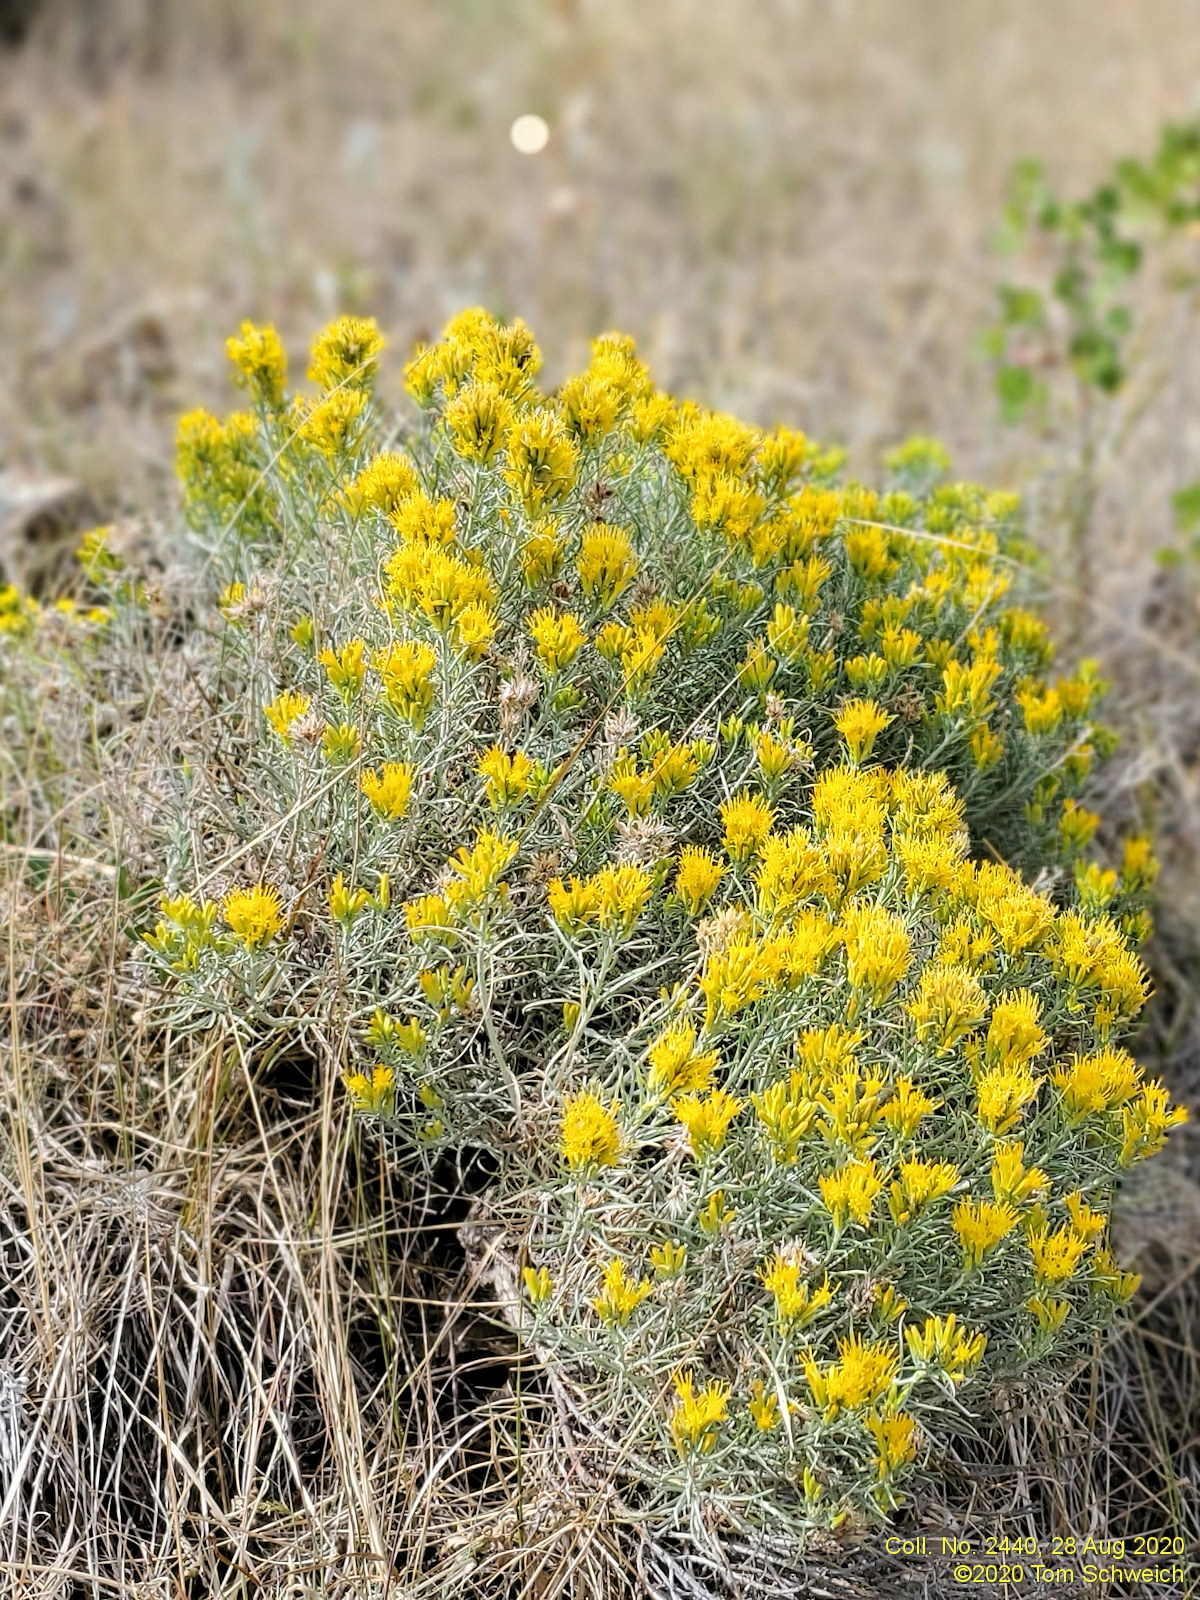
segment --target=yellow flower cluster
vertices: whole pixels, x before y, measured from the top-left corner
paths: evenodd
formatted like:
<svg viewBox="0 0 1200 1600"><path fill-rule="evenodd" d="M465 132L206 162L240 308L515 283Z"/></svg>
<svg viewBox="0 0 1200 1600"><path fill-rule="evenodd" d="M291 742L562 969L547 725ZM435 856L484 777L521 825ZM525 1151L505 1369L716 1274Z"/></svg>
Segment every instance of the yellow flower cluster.
<svg viewBox="0 0 1200 1600"><path fill-rule="evenodd" d="M716 1443L720 1424L726 1420L730 1394L729 1384L713 1379L697 1392L693 1374L689 1372L675 1376L676 1401L671 1414L670 1427L680 1457L711 1452Z"/></svg>
<svg viewBox="0 0 1200 1600"><path fill-rule="evenodd" d="M271 940L283 925L283 908L279 892L274 886L260 883L248 889L233 889L222 901L222 913L234 939L248 950L257 949Z"/></svg>
<svg viewBox="0 0 1200 1600"><path fill-rule="evenodd" d="M649 902L655 882L650 873L634 865L607 863L585 880L573 875L568 884L556 877L549 885L547 895L549 910L556 923L567 933L575 934L591 926L627 938Z"/></svg>
<svg viewBox="0 0 1200 1600"><path fill-rule="evenodd" d="M593 1166L604 1167L614 1166L619 1159L621 1147L620 1133L613 1108L609 1107L592 1091L584 1091L566 1100L563 1111L561 1148L564 1160L571 1169L580 1170Z"/></svg>
<svg viewBox="0 0 1200 1600"><path fill-rule="evenodd" d="M615 1327L624 1327L641 1302L652 1292L652 1284L647 1277L635 1282L626 1276L624 1264L618 1257L607 1264L602 1277L602 1288L592 1303L601 1321Z"/></svg>

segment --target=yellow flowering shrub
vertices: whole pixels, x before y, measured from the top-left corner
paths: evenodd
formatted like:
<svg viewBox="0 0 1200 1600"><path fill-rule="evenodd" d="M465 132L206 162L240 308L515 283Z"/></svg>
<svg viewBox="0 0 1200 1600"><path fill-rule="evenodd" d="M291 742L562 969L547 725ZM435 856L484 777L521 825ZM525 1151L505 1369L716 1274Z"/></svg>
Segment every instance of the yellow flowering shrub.
<svg viewBox="0 0 1200 1600"><path fill-rule="evenodd" d="M246 324L228 349L253 411L182 420L178 458L187 515L207 556L210 653L192 667L229 737L212 749L197 732L166 788L160 915L143 940L171 1013L192 1028L220 1018L254 1054L289 1034L339 1042L336 1063L352 1105L422 1161L448 1146L487 1145L499 1162L493 1204L511 1243L522 1300L508 1309L596 1419L590 1445L668 1511L706 1496L717 1519L794 1531L893 1506L954 1412L984 1401L987 1383L1084 1343L1131 1290L1105 1242L1119 1172L1159 1148L1180 1114L1120 1045L1149 991L1138 953L1155 867L1148 842L1131 838L1112 864L1096 855L1086 786L1112 740L1094 716L1102 685L1091 667L1054 679L1046 628L1014 595L1023 547L1013 497L942 481L936 452L897 456L895 481L877 489L840 481L840 457L792 429L762 430L659 393L629 340L598 338L588 370L546 394L531 332L470 310L404 369L414 413L385 427L373 391L383 341L372 322L344 317L315 342L308 400L289 395L279 340ZM6 599L0 631L18 647L37 620Z"/></svg>

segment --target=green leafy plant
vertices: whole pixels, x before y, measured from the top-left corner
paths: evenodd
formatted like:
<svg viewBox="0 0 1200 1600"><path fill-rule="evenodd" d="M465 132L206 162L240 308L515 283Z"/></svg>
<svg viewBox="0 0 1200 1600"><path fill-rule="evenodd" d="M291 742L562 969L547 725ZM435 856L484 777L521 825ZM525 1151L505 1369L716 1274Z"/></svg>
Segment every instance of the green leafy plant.
<svg viewBox="0 0 1200 1600"><path fill-rule="evenodd" d="M1121 456L1185 341L1173 326L1161 359L1151 359L1140 309L1139 282L1150 259L1193 314L1198 282L1193 243L1200 216L1200 124L1167 124L1150 160L1123 159L1090 195L1075 201L1060 197L1040 162L1025 160L1014 169L997 241L1003 251L1021 257L1022 278L998 286L998 316L984 336L1002 418L1009 424L1029 423L1053 439L1057 458L1065 461L1056 516L1061 521L1076 591L1085 596L1093 587L1093 525L1099 488L1113 460ZM1186 486L1174 496L1181 527L1188 528L1194 491Z"/></svg>

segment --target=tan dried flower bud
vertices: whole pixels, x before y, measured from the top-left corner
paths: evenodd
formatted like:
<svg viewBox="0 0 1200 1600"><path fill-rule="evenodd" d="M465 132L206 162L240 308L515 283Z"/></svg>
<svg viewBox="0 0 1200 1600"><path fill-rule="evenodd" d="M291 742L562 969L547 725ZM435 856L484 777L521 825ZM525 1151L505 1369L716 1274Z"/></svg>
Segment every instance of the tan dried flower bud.
<svg viewBox="0 0 1200 1600"><path fill-rule="evenodd" d="M502 683L499 690L500 728L502 738L509 739L515 733L528 710L535 704L541 688L536 680L523 672L518 672L516 676Z"/></svg>
<svg viewBox="0 0 1200 1600"><path fill-rule="evenodd" d="M617 855L618 863L624 865L640 865L651 864L671 854L675 840L675 833L661 819L653 817L639 817L618 823L617 831L620 839Z"/></svg>

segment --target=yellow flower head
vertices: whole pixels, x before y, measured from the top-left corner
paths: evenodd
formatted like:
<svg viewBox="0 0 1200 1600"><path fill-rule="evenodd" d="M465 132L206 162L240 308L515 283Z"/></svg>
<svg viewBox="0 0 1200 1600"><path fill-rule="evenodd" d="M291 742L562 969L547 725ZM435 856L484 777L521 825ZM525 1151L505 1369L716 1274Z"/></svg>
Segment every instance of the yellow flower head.
<svg viewBox="0 0 1200 1600"><path fill-rule="evenodd" d="M442 896L425 894L405 904L406 928L414 942L434 941L449 945L456 943L457 939L453 926L453 914L450 906Z"/></svg>
<svg viewBox="0 0 1200 1600"><path fill-rule="evenodd" d="M1071 1218L1070 1226L1073 1232L1090 1243L1103 1235L1108 1225L1108 1218L1104 1213L1096 1211L1085 1203L1078 1191L1065 1195L1064 1202Z"/></svg>
<svg viewBox="0 0 1200 1600"><path fill-rule="evenodd" d="M824 1410L827 1419L832 1419L841 1408L858 1409L872 1404L886 1394L895 1378L899 1363L899 1354L892 1346L865 1341L856 1333L839 1340L839 1360L821 1371L810 1353L802 1352L806 1379L815 1402Z"/></svg>
<svg viewBox="0 0 1200 1600"><path fill-rule="evenodd" d="M601 1290L592 1303L601 1320L609 1326L624 1327L635 1310L652 1291L652 1282L645 1277L636 1282L626 1276L624 1264L619 1257L614 1257L603 1270Z"/></svg>
<svg viewBox="0 0 1200 1600"><path fill-rule="evenodd" d="M822 1136L830 1143L842 1143L855 1153L863 1153L872 1143L872 1130L880 1115L880 1099L884 1079L873 1073L861 1074L858 1065L853 1065L833 1079L827 1079L818 1096L818 1103L823 1113L820 1125Z"/></svg>
<svg viewBox="0 0 1200 1600"><path fill-rule="evenodd" d="M1024 1141L1000 1141L995 1144L993 1151L994 1158L991 1170L991 1185L996 1201L1020 1205L1046 1191L1050 1185L1046 1175L1039 1167L1025 1168L1024 1163Z"/></svg>
<svg viewBox="0 0 1200 1600"><path fill-rule="evenodd" d="M560 418L553 410L538 409L522 413L511 425L505 444L506 460L504 475L530 517L538 517L545 508L558 504L574 485L578 469L578 449Z"/></svg>
<svg viewBox="0 0 1200 1600"><path fill-rule="evenodd" d="M1013 1206L1005 1202L963 1199L952 1210L952 1224L963 1248L964 1268L970 1270L980 1265L986 1257L1017 1226L1018 1214Z"/></svg>
<svg viewBox="0 0 1200 1600"><path fill-rule="evenodd" d="M779 1402L776 1393L766 1391L763 1381L755 1378L751 1386L751 1399L747 1407L757 1428L762 1432L769 1432L778 1425L780 1418Z"/></svg>
<svg viewBox="0 0 1200 1600"><path fill-rule="evenodd" d="M692 1153L699 1157L710 1151L719 1151L723 1144L730 1124L743 1108L744 1103L720 1088L713 1088L704 1098L694 1093L673 1099L671 1105L674 1115L686 1130Z"/></svg>
<svg viewBox="0 0 1200 1600"><path fill-rule="evenodd" d="M807 1327L821 1311L832 1302L837 1289L830 1287L827 1279L816 1289L801 1281L802 1264L792 1253L782 1252L775 1255L760 1272L764 1287L774 1298L776 1311L781 1331L786 1335L795 1327Z"/></svg>
<svg viewBox="0 0 1200 1600"><path fill-rule="evenodd" d="M1027 1105L1036 1098L1042 1080L1036 1078L1025 1068L988 1070L977 1079L976 1086L979 1122L992 1133L1005 1133L1015 1126Z"/></svg>
<svg viewBox="0 0 1200 1600"><path fill-rule="evenodd" d="M722 1229L730 1226L736 1217L735 1211L726 1205L724 1189L717 1189L710 1194L704 1205L697 1213L697 1220L702 1232L711 1237L719 1233Z"/></svg>
<svg viewBox="0 0 1200 1600"><path fill-rule="evenodd" d="M965 719L969 722L985 718L993 707L989 692L1001 672L1000 663L986 657L975 659L969 667L954 659L947 662L942 672L942 692L935 698L936 709L945 716Z"/></svg>
<svg viewBox="0 0 1200 1600"><path fill-rule="evenodd" d="M287 376L287 357L276 330L270 325L259 327L248 321L241 323L240 335L228 339L226 345L228 356L237 370L239 382L248 389L261 404L273 410L279 407L283 399Z"/></svg>
<svg viewBox="0 0 1200 1600"><path fill-rule="evenodd" d="M915 1021L918 1038L942 1051L948 1050L964 1035L979 1025L987 1014L987 999L979 980L966 968L939 963L932 963L923 969L916 993L905 1009Z"/></svg>
<svg viewBox="0 0 1200 1600"><path fill-rule="evenodd" d="M1047 1296L1038 1295L1030 1298L1026 1303L1026 1308L1033 1313L1039 1330L1048 1335L1056 1332L1066 1319L1072 1307L1069 1300Z"/></svg>
<svg viewBox="0 0 1200 1600"><path fill-rule="evenodd" d="M369 1078L363 1073L351 1073L345 1079L346 1087L354 1102L355 1110L364 1114L385 1115L390 1111L396 1076L392 1068L383 1063L376 1063Z"/></svg>
<svg viewBox="0 0 1200 1600"><path fill-rule="evenodd" d="M569 613L557 614L546 607L535 611L528 619L528 625L539 659L549 672L555 673L565 670L575 658L587 637L577 618Z"/></svg>
<svg viewBox="0 0 1200 1600"><path fill-rule="evenodd" d="M595 893L596 920L601 928L628 936L647 904L653 891L654 879L649 872L635 865L607 863L599 869L590 881Z"/></svg>
<svg viewBox="0 0 1200 1600"><path fill-rule="evenodd" d="M278 889L261 883L251 888L232 890L225 898L222 904L223 914L233 936L247 949L255 949L267 943L281 928L283 921L282 904Z"/></svg>
<svg viewBox="0 0 1200 1600"><path fill-rule="evenodd" d="M1089 1247L1089 1241L1067 1226L1051 1232L1046 1227L1035 1230L1029 1235L1029 1243L1034 1265L1035 1279L1040 1284L1051 1284L1061 1282L1073 1277Z"/></svg>
<svg viewBox="0 0 1200 1600"><path fill-rule="evenodd" d="M1138 1097L1121 1107L1122 1146L1119 1158L1121 1167L1129 1167L1137 1161L1154 1154L1164 1146L1169 1129L1187 1122L1189 1114L1184 1106L1170 1107L1168 1092L1160 1081L1144 1085Z"/></svg>
<svg viewBox="0 0 1200 1600"><path fill-rule="evenodd" d="M455 503L447 498L432 499L421 490L415 489L398 500L388 513L388 519L399 534L404 545L418 548L409 550L409 561L418 562L429 547L447 547L455 541L457 531Z"/></svg>
<svg viewBox="0 0 1200 1600"><path fill-rule="evenodd" d="M1054 923L1054 908L1048 900L1023 884L1019 877L1006 866L990 862L979 865L971 888L974 907L979 920L992 928L1006 954L1017 955L1040 944Z"/></svg>
<svg viewBox="0 0 1200 1600"><path fill-rule="evenodd" d="M419 983L423 993L430 1006L437 1011L440 1021L445 1022L454 1008L465 1014L474 1008L473 992L475 987L475 979L467 973L465 965L460 965L452 971L447 965L420 973Z"/></svg>
<svg viewBox="0 0 1200 1600"><path fill-rule="evenodd" d="M737 932L722 947L708 954L699 982L699 987L707 1002L706 1021L710 1025L719 1014L731 1015L762 998L770 986L772 975L764 969L762 946L756 938L744 932Z"/></svg>
<svg viewBox="0 0 1200 1600"><path fill-rule="evenodd" d="M902 1076L896 1081L893 1094L884 1106L882 1112L883 1118L897 1134L910 1139L914 1136L922 1119L940 1106L941 1102L932 1099L910 1079Z"/></svg>
<svg viewBox="0 0 1200 1600"><path fill-rule="evenodd" d="M671 1431L680 1456L709 1453L715 1445L720 1424L726 1420L730 1390L728 1384L713 1380L697 1393L692 1372L675 1375L674 1382L677 1398L670 1419Z"/></svg>
<svg viewBox="0 0 1200 1600"><path fill-rule="evenodd" d="M1148 836L1131 836L1124 840L1120 881L1124 893L1144 892L1154 885L1160 869L1159 864L1153 853L1152 843Z"/></svg>
<svg viewBox="0 0 1200 1600"><path fill-rule="evenodd" d="M761 845L761 864L755 876L759 903L764 913L771 914L784 911L810 898L826 895L832 890L828 849L814 841L806 828L795 828L783 835L770 834Z"/></svg>
<svg viewBox="0 0 1200 1600"><path fill-rule="evenodd" d="M648 1052L649 1067L648 1086L652 1093L658 1095L678 1094L683 1091L706 1091L711 1087L713 1074L719 1062L719 1053L715 1050L701 1052L696 1049L697 1038L694 1026L681 1021L667 1029L650 1046Z"/></svg>
<svg viewBox="0 0 1200 1600"><path fill-rule="evenodd" d="M455 449L465 458L487 465L504 446L513 424L514 413L511 399L494 383L476 380L462 387L447 404L443 413L443 420L453 439Z"/></svg>
<svg viewBox="0 0 1200 1600"><path fill-rule="evenodd" d="M950 889L956 881L967 846L965 835L946 836L906 832L893 836L894 853L905 869L906 888L913 894L933 894Z"/></svg>
<svg viewBox="0 0 1200 1600"><path fill-rule="evenodd" d="M676 1277L683 1271L687 1258L687 1248L677 1242L669 1241L650 1250L650 1259L656 1276L662 1279L670 1279Z"/></svg>
<svg viewBox="0 0 1200 1600"><path fill-rule="evenodd" d="M884 581L896 571L896 563L889 554L888 536L884 530L873 527L859 527L847 532L844 540L847 557L852 571L866 583L875 583Z"/></svg>
<svg viewBox="0 0 1200 1600"><path fill-rule="evenodd" d="M1060 844L1065 854L1075 856L1089 844L1099 826L1100 818L1098 814L1079 805L1076 800L1070 798L1065 801L1059 818L1058 831Z"/></svg>
<svg viewBox="0 0 1200 1600"><path fill-rule="evenodd" d="M623 398L619 388L602 373L591 371L569 377L559 392L559 402L564 419L573 436L586 446L594 445L613 430L622 409Z"/></svg>
<svg viewBox="0 0 1200 1600"><path fill-rule="evenodd" d="M501 873L512 863L519 850L519 840L490 829L479 829L472 847L462 846L447 864L451 878L444 891L447 901L457 910L464 910L480 904L493 894L503 894L505 886L499 881Z"/></svg>
<svg viewBox="0 0 1200 1600"><path fill-rule="evenodd" d="M584 593L606 609L622 594L636 573L638 564L628 533L624 530L596 522L583 531L576 567Z"/></svg>
<svg viewBox="0 0 1200 1600"><path fill-rule="evenodd" d="M1040 689L1030 688L1019 690L1016 696L1017 702L1022 709L1026 730L1030 735L1037 736L1053 733L1062 720L1065 711L1057 689L1044 687Z"/></svg>
<svg viewBox="0 0 1200 1600"><path fill-rule="evenodd" d="M839 1230L850 1217L864 1226L870 1221L876 1197L885 1185L874 1158L863 1160L852 1160L833 1173L820 1176L819 1184L823 1202Z"/></svg>
<svg viewBox="0 0 1200 1600"><path fill-rule="evenodd" d="M343 722L336 725L327 724L322 736L321 745L324 757L331 765L338 766L348 765L358 757L362 747L362 743L358 728L354 724Z"/></svg>
<svg viewBox="0 0 1200 1600"><path fill-rule="evenodd" d="M365 643L361 638L352 638L339 652L326 648L320 652L318 659L325 668L330 684L348 705L361 690L366 674Z"/></svg>
<svg viewBox="0 0 1200 1600"><path fill-rule="evenodd" d="M264 713L272 727L285 744L290 743L290 729L295 722L306 715L311 703L309 696L295 690L286 690L264 708Z"/></svg>
<svg viewBox="0 0 1200 1600"><path fill-rule="evenodd" d="M1136 1292L1142 1280L1140 1274L1125 1271L1121 1269L1110 1251L1104 1250L1096 1253L1093 1263L1092 1272L1093 1282L1118 1304L1126 1303Z"/></svg>
<svg viewBox="0 0 1200 1600"><path fill-rule="evenodd" d="M377 377L378 357L385 343L374 319L348 315L335 320L316 339L312 347L307 377L329 393L343 385L348 389L371 390Z"/></svg>
<svg viewBox="0 0 1200 1600"><path fill-rule="evenodd" d="M1069 1063L1061 1063L1052 1070L1051 1079L1061 1092L1063 1109L1069 1123L1075 1124L1091 1113L1101 1113L1125 1104L1136 1092L1142 1077L1142 1069L1128 1051L1116 1048L1109 1048L1090 1056L1073 1056Z"/></svg>
<svg viewBox="0 0 1200 1600"><path fill-rule="evenodd" d="M868 995L877 1005L883 1003L906 974L911 963L911 947L906 925L901 917L881 906L867 903L855 903L845 913L842 925L847 961L847 977L852 988Z"/></svg>
<svg viewBox="0 0 1200 1600"><path fill-rule="evenodd" d="M391 710L420 729L434 703L433 670L437 661L436 653L429 645L415 640L393 643L376 655L374 664L381 677L385 700Z"/></svg>
<svg viewBox="0 0 1200 1600"><path fill-rule="evenodd" d="M753 544L752 536L757 528L766 508L764 497L752 486L729 474L712 473L703 475L697 482L691 500L692 516L698 528L719 531L730 543Z"/></svg>
<svg viewBox="0 0 1200 1600"><path fill-rule="evenodd" d="M838 1023L833 1023L822 1029L807 1029L801 1034L797 1048L807 1079L817 1087L831 1080L857 1064L856 1050L866 1036L860 1031L853 1031Z"/></svg>
<svg viewBox="0 0 1200 1600"><path fill-rule="evenodd" d="M444 632L470 607L478 606L488 613L496 611L498 594L490 574L482 567L472 565L443 549L414 543L401 546L387 562L387 594L410 612L421 612Z"/></svg>
<svg viewBox="0 0 1200 1600"><path fill-rule="evenodd" d="M1033 990L1007 990L994 1004L984 1047L984 1058L990 1068L1016 1070L1029 1066L1046 1048L1047 1038L1039 1023L1040 1002Z"/></svg>
<svg viewBox="0 0 1200 1600"><path fill-rule="evenodd" d="M531 588L554 580L560 574L564 550L564 542L554 519L545 519L524 542L521 548L521 564L524 581Z"/></svg>
<svg viewBox="0 0 1200 1600"><path fill-rule="evenodd" d="M374 457L343 492L343 502L352 515L360 515L369 510L375 510L390 518L398 512L401 506L418 493L419 481L415 467L407 457L390 451Z"/></svg>
<svg viewBox="0 0 1200 1600"><path fill-rule="evenodd" d="M918 1363L939 1366L956 1384L962 1382L978 1365L985 1351L987 1338L983 1332L965 1329L953 1312L945 1316L929 1316L920 1329L910 1325L905 1330L905 1339L913 1359Z"/></svg>
<svg viewBox="0 0 1200 1600"><path fill-rule="evenodd" d="M597 897L595 885L591 879L582 880L577 876L572 876L568 884L561 879L555 879L547 887L547 903L552 917L561 928L570 933L578 932L596 919L597 907Z"/></svg>
<svg viewBox="0 0 1200 1600"><path fill-rule="evenodd" d="M664 646L654 631L643 628L634 628L620 650L620 661L627 688L634 694L643 693L664 655Z"/></svg>
<svg viewBox="0 0 1200 1600"><path fill-rule="evenodd" d="M913 1417L903 1412L895 1412L882 1417L871 1415L866 1418L867 1426L875 1441L877 1474L881 1480L888 1478L904 1465L912 1461L916 1454L915 1431L917 1426Z"/></svg>
<svg viewBox="0 0 1200 1600"><path fill-rule="evenodd" d="M522 1269L522 1280L527 1294L533 1307L538 1307L548 1302L553 1294L553 1281L549 1272L545 1266L534 1268L527 1266Z"/></svg>
<svg viewBox="0 0 1200 1600"><path fill-rule="evenodd" d="M743 791L721 805L720 814L724 829L724 846L731 860L736 862L745 860L761 851L770 831L774 817L772 809L765 801L747 791Z"/></svg>
<svg viewBox="0 0 1200 1600"><path fill-rule="evenodd" d="M499 746L493 746L480 757L476 768L484 780L489 804L495 809L516 804L529 793L534 781L535 767L529 757L519 750L509 755Z"/></svg>
<svg viewBox="0 0 1200 1600"><path fill-rule="evenodd" d="M802 1142L812 1126L819 1108L816 1102L805 1095L806 1075L794 1070L787 1079L782 1079L766 1088L761 1094L752 1094L751 1098L759 1121L767 1133L775 1160L783 1164L793 1164L798 1158Z"/></svg>
<svg viewBox="0 0 1200 1600"><path fill-rule="evenodd" d="M897 1225L905 1225L927 1205L949 1193L959 1181L959 1170L950 1162L930 1162L918 1157L913 1157L900 1163L897 1180L892 1183L888 1206Z"/></svg>
<svg viewBox="0 0 1200 1600"><path fill-rule="evenodd" d="M869 756L879 733L893 722L894 718L882 710L874 700L859 699L848 702L834 717L835 726L845 742L849 759L857 765Z"/></svg>
<svg viewBox="0 0 1200 1600"><path fill-rule="evenodd" d="M454 637L458 649L468 660L475 661L482 659L495 635L497 626L497 614L493 609L477 602L472 602L461 609L454 617Z"/></svg>
<svg viewBox="0 0 1200 1600"><path fill-rule="evenodd" d="M637 396L648 396L654 393L652 380L647 368L637 355L635 341L620 332L611 331L592 339L589 374L609 385L622 400Z"/></svg>
<svg viewBox="0 0 1200 1600"><path fill-rule="evenodd" d="M565 1100L562 1119L561 1150L568 1167L577 1171L593 1166L600 1167L616 1166L620 1156L621 1138L613 1107L608 1106L593 1092L586 1090Z"/></svg>
<svg viewBox="0 0 1200 1600"><path fill-rule="evenodd" d="M683 407L666 445L665 453L687 482L695 485L714 476L743 477L748 470L753 453L762 439L757 430L730 416L706 411L696 406Z"/></svg>
<svg viewBox="0 0 1200 1600"><path fill-rule="evenodd" d="M331 915L342 927L348 929L356 918L371 902L371 896L361 887L348 888L344 880L344 875L340 873L335 877L328 896L328 902Z"/></svg>
<svg viewBox="0 0 1200 1600"><path fill-rule="evenodd" d="M364 795L378 815L390 821L401 820L408 808L414 777L414 770L410 763L385 762L381 773L371 769L364 770L360 778L360 786Z"/></svg>
<svg viewBox="0 0 1200 1600"><path fill-rule="evenodd" d="M704 910L724 875L724 868L710 852L700 847L686 846L680 851L675 883L676 891L692 917L698 916Z"/></svg>
<svg viewBox="0 0 1200 1600"><path fill-rule="evenodd" d="M669 396L661 393L652 393L634 400L631 409L628 425L630 435L639 444L648 444L659 440L669 429L675 417L675 407Z"/></svg>
<svg viewBox="0 0 1200 1600"><path fill-rule="evenodd" d="M368 403L368 395L362 388L335 390L306 414L299 427L299 436L319 452L332 460L353 448L358 439L360 419Z"/></svg>

